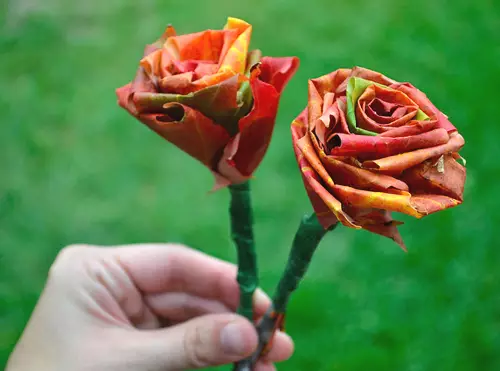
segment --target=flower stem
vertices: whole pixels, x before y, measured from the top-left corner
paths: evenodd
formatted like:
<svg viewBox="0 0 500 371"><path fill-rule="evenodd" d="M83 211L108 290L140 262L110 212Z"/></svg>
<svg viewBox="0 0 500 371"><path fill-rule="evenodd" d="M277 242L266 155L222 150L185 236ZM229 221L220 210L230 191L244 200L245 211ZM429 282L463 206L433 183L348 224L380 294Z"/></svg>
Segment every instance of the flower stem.
<svg viewBox="0 0 500 371"><path fill-rule="evenodd" d="M236 364L232 371L251 371L260 356L264 354L270 349L270 345L275 332L282 327L288 303L292 293L296 290L300 282L303 278L312 259L312 257L322 239L329 230L324 229L319 222L315 213L310 215L304 216L295 235L286 266L275 292L273 299L273 305L266 313L257 326L257 330L259 337L259 344L256 352L246 359ZM335 224L330 230L334 230Z"/></svg>
<svg viewBox="0 0 500 371"><path fill-rule="evenodd" d="M237 279L240 289L240 304L237 312L253 322L253 294L258 286L257 264L253 233L253 221L249 181L229 186L231 197L229 212L231 221L231 236L237 248L237 254L238 268Z"/></svg>
<svg viewBox="0 0 500 371"><path fill-rule="evenodd" d="M315 213L304 216L300 224L295 236L286 266L275 292L273 299L274 310L278 313L285 313L290 296L297 288L300 282L304 276L312 259L314 253L320 242L327 232L319 222Z"/></svg>

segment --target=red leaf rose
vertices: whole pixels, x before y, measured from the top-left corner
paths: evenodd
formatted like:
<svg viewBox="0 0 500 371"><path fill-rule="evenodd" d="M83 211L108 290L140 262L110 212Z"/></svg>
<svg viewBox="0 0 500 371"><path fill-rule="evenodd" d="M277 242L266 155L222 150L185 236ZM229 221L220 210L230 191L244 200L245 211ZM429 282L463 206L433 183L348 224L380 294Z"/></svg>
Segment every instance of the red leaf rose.
<svg viewBox="0 0 500 371"><path fill-rule="evenodd" d="M161 38L153 44L147 46L135 78L131 83L117 89L118 103L127 111L154 131L211 169L217 180L216 187L242 182L249 178L260 163L268 147L272 134L281 92L298 67L298 58L262 58L259 50L248 51L252 29L251 25L239 19L229 18L224 30L212 30L177 36L173 27L169 26Z"/></svg>
<svg viewBox="0 0 500 371"><path fill-rule="evenodd" d="M399 83L373 71L357 67L351 69L340 69L329 74L309 81L309 99L308 106L291 125L295 153L309 197L321 223L327 228L338 221L349 227L368 230L391 238L404 248L403 242L397 228L400 223L392 219L390 211L400 212L419 218L429 214L461 204L466 173L465 168L456 161L459 157L458 152L464 144L464 140L444 114L439 111L423 93L408 83Z"/></svg>

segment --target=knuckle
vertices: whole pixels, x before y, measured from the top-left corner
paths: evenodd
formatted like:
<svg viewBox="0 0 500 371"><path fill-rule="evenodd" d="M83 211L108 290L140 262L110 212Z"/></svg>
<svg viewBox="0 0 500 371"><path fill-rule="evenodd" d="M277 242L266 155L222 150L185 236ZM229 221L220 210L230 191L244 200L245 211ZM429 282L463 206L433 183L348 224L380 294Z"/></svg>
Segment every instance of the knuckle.
<svg viewBox="0 0 500 371"><path fill-rule="evenodd" d="M69 259L73 258L76 255L81 255L84 251L88 249L89 247L85 245L73 244L65 247L61 249L56 258L56 262L58 260Z"/></svg>
<svg viewBox="0 0 500 371"><path fill-rule="evenodd" d="M50 281L65 279L69 270L71 270L75 263L82 260L85 255L87 254L90 247L83 245L69 245L60 250L55 259L49 270L48 277Z"/></svg>
<svg viewBox="0 0 500 371"><path fill-rule="evenodd" d="M203 326L197 324L186 331L184 341L184 349L188 363L191 368L203 368L212 365L213 361L211 351L210 330Z"/></svg>

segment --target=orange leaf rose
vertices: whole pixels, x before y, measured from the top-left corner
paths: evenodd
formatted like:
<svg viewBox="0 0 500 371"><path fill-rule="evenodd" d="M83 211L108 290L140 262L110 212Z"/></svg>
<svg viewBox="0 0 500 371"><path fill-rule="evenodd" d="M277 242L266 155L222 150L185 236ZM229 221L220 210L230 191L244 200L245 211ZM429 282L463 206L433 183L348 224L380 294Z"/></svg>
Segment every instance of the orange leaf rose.
<svg viewBox="0 0 500 371"><path fill-rule="evenodd" d="M364 229L389 237L405 248L397 227L401 223L392 219L391 212L396 211L420 218L426 215L458 205L462 202L463 191L466 174L465 167L458 163L458 153L465 141L445 115L438 110L423 93L408 83L399 83L379 73L362 68L356 67L352 69L340 69L329 74L309 81L309 105L293 122L291 128L296 157L309 197L321 223L326 229L338 221L351 228Z"/></svg>
<svg viewBox="0 0 500 371"><path fill-rule="evenodd" d="M249 178L262 160L271 138L281 92L298 67L298 58L262 58L258 50L248 51L252 30L251 25L239 19L229 18L224 30L212 30L177 36L173 27L169 26L161 38L153 44L147 46L134 81L116 90L119 104L135 117L154 131L211 169L217 180L216 187L242 182Z"/></svg>

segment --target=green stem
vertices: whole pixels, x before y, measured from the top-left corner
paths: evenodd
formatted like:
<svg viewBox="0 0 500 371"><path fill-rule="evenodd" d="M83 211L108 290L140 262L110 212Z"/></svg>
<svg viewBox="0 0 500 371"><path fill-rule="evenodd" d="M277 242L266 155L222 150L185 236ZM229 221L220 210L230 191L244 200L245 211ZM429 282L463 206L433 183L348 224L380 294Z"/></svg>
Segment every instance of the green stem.
<svg viewBox="0 0 500 371"><path fill-rule="evenodd" d="M315 213L310 215L304 216L295 235L292 246L285 269L280 280L275 292L273 299L274 310L279 313L285 313L291 294L295 291L306 272L311 261L313 255L320 242L327 232L319 222Z"/></svg>
<svg viewBox="0 0 500 371"><path fill-rule="evenodd" d="M237 254L238 268L237 279L240 289L240 304L237 312L251 321L253 321L253 294L258 286L257 264L253 233L253 221L249 181L241 184L237 184L229 186L231 197L230 208L229 208L231 223L231 236L237 248Z"/></svg>
<svg viewBox="0 0 500 371"><path fill-rule="evenodd" d="M276 320L280 317L276 314L285 314L291 294L296 290L300 282L303 278L308 268L314 254L320 242L327 232L334 229L337 224L327 230L322 227L317 218L315 213L303 217L294 238L292 246L286 266L275 292L273 299L273 305L268 310L257 326L259 342L257 349L250 357L235 364L233 371L252 371L262 352L265 351L267 344L272 340L276 327Z"/></svg>

